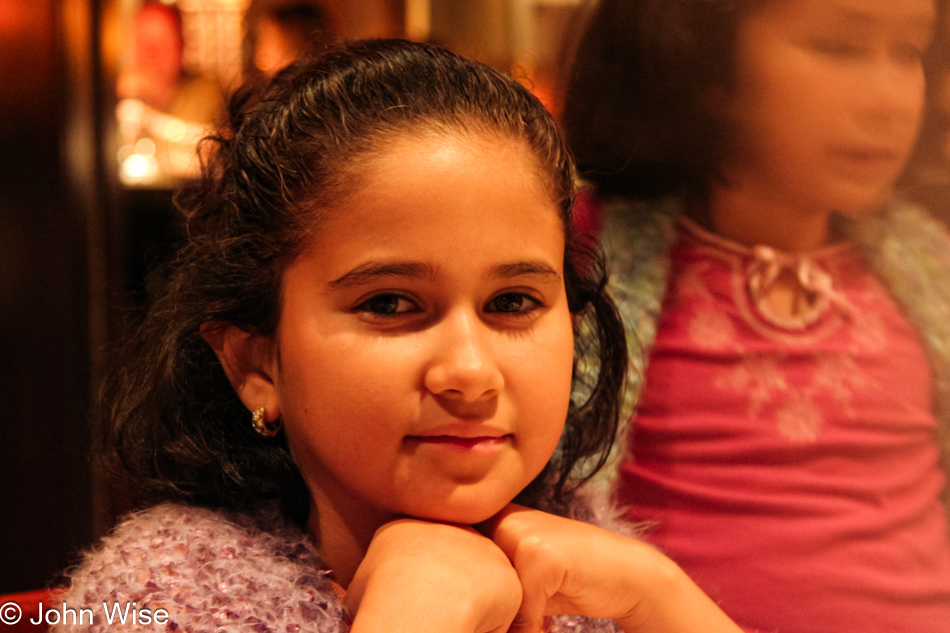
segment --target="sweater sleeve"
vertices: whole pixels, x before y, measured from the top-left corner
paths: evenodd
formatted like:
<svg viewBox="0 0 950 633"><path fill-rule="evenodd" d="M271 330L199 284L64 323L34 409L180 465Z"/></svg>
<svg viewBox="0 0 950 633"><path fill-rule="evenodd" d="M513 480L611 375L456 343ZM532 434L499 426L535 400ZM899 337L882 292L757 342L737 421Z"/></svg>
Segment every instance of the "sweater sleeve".
<svg viewBox="0 0 950 633"><path fill-rule="evenodd" d="M282 523L276 516L254 517L177 504L163 504L130 516L71 572L69 589L55 601L63 616L54 633L98 632L119 629L133 631L243 631L293 633L304 631L332 633L347 631L346 614L326 571L322 571L318 553L302 531Z"/></svg>

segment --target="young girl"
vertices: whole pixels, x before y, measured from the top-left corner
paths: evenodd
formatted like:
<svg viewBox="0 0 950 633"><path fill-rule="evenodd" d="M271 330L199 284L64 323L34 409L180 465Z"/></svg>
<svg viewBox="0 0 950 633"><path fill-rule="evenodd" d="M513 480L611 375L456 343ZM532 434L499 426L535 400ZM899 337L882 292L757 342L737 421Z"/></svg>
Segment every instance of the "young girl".
<svg viewBox="0 0 950 633"><path fill-rule="evenodd" d="M633 520L655 523L647 537L679 564L746 630L781 633L947 631L950 621L950 557L944 468L950 460L950 251L945 230L891 193L916 141L926 97L923 59L941 15L932 0L603 0L579 49L564 117L581 167L603 200L603 235L612 261L613 291L631 334L649 351L631 385L639 400L616 483L617 496Z"/></svg>
<svg viewBox="0 0 950 633"><path fill-rule="evenodd" d="M738 631L667 558L634 540L524 506L592 517L576 492L575 470L584 459L598 464L612 441L625 362L622 326L607 295L602 267L570 238L574 167L548 113L523 87L498 72L431 46L394 41L346 44L283 70L261 93L233 104L230 125L219 135L202 183L181 200L188 214L188 242L168 269L164 294L157 298L110 384L109 436L114 462L137 496L158 504L129 518L73 574L61 616L72 631L65 609L91 608L95 630L124 625L175 631L339 631L384 631L474 632L540 629L543 615L566 614L611 618L625 631ZM574 383L575 347L593 360L596 380L583 387ZM550 626L558 630L614 630L610 621L561 618Z"/></svg>

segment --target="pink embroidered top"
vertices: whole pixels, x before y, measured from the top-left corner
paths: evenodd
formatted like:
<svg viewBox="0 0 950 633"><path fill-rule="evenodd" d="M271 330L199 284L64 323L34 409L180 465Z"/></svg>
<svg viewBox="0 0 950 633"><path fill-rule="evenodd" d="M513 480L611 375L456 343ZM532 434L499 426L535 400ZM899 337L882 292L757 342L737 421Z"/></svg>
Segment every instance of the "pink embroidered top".
<svg viewBox="0 0 950 633"><path fill-rule="evenodd" d="M750 249L715 236L684 219L671 259L670 283L649 361L628 457L621 468L619 503L630 506L628 517L654 523L646 537L674 559L746 630L785 633L897 632L946 633L950 628L950 534L939 494L946 480L938 464L937 424L932 414L932 374L913 330L855 250L847 244L825 248L806 257L784 255L767 248ZM762 298L780 274L794 274L811 299L796 319L780 318Z"/></svg>

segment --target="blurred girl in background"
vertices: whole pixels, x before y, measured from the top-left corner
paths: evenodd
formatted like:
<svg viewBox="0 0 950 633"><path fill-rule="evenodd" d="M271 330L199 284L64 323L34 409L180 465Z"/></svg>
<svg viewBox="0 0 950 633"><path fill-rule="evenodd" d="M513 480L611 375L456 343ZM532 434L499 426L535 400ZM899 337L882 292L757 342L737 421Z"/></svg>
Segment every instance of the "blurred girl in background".
<svg viewBox="0 0 950 633"><path fill-rule="evenodd" d="M594 185L614 287L633 344L636 407L616 482L618 499L633 520L653 523L648 537L687 571L742 627L764 633L945 632L950 621L950 556L944 468L950 455L950 252L945 229L894 194L894 186L915 146L924 112L926 55L943 9L930 0L602 0L578 52L565 109L566 126L583 175Z"/></svg>

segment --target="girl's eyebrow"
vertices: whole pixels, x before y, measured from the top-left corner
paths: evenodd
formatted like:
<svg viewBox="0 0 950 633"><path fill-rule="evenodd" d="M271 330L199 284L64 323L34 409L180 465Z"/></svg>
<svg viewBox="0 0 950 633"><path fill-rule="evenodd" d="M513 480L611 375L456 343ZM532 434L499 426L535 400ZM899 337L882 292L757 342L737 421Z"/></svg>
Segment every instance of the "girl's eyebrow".
<svg viewBox="0 0 950 633"><path fill-rule="evenodd" d="M363 285L385 277L422 278L430 279L434 277L436 272L431 265L419 262L388 262L370 261L356 267L339 278L328 283L330 287L342 286L347 287Z"/></svg>
<svg viewBox="0 0 950 633"><path fill-rule="evenodd" d="M331 287L350 287L368 284L386 277L395 277L421 279L431 279L436 276L437 270L429 264L421 262L392 262L370 261L360 265L336 279L327 283ZM547 263L540 260L526 260L492 266L489 272L490 277L505 279L523 276L535 276L551 278L556 281L561 281L561 276Z"/></svg>
<svg viewBox="0 0 950 633"><path fill-rule="evenodd" d="M490 271L490 275L494 278L510 278L527 275L530 276L551 277L553 280L560 281L561 277L548 263L540 260L528 260L493 266Z"/></svg>

